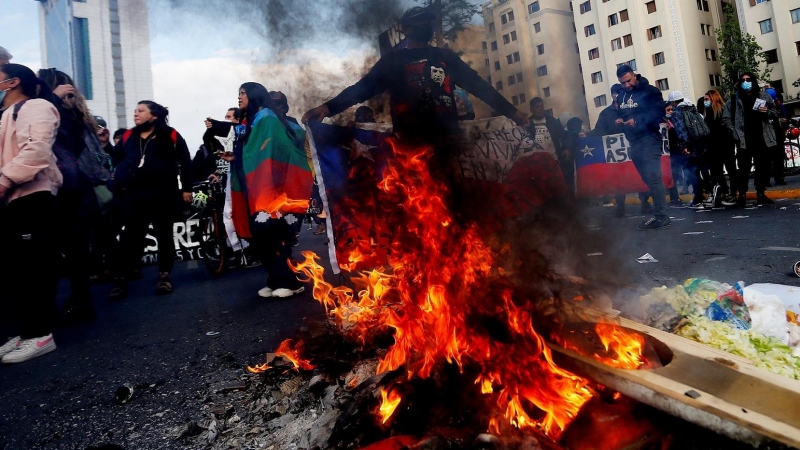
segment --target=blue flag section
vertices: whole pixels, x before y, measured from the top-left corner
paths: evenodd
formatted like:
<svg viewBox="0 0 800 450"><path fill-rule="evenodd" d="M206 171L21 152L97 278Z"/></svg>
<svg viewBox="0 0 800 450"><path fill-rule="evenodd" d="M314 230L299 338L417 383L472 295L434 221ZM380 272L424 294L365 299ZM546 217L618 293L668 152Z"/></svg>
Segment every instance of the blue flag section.
<svg viewBox="0 0 800 450"><path fill-rule="evenodd" d="M642 180L630 156L631 146L624 134L579 138L575 156L576 172L576 188L578 197L596 197L604 195L611 195L644 192L649 190ZM665 187L673 186L672 175L666 141L662 141L665 143L660 164Z"/></svg>

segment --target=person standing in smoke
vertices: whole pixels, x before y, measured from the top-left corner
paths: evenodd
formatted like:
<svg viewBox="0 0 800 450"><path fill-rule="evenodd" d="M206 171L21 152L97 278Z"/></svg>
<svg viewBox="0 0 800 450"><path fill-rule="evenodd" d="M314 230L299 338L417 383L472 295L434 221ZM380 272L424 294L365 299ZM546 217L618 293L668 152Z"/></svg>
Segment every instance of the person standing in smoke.
<svg viewBox="0 0 800 450"><path fill-rule="evenodd" d="M173 226L181 197L186 204L192 202L191 160L185 140L179 133L168 125L168 111L166 107L152 101L140 101L134 113L135 127L123 136L117 147L124 151L125 157L115 173L116 194L120 196L126 216L123 221L125 228L120 237L119 248L113 263L114 285L108 297L112 301L124 299L128 293L128 278L141 264L148 227L152 223L154 236L158 243L158 273L155 292L160 295L171 294L174 289L169 276L175 261Z"/></svg>
<svg viewBox="0 0 800 450"><path fill-rule="evenodd" d="M535 97L530 100L529 104L531 115L529 118L530 124L528 131L535 145L541 147L543 151L555 155L559 162L570 192L574 192L574 171L571 172L568 167L573 160L569 152L564 146L566 134L565 127L559 120L551 116L545 114L544 100L540 97Z"/></svg>
<svg viewBox="0 0 800 450"><path fill-rule="evenodd" d="M430 47L430 41L433 36L433 21L435 16L421 7L414 7L405 12L400 22L408 42L408 48L390 53L382 57L360 81L346 89L333 99L305 113L302 119L304 123L315 122L340 113L354 105L363 102L388 90L394 131L403 140L410 143L421 143L446 145L447 137L461 134L458 124L458 114L454 93L455 86L458 85L487 103L495 110L512 119L519 125L528 126L528 118L513 106L487 82L449 49Z"/></svg>
<svg viewBox="0 0 800 450"><path fill-rule="evenodd" d="M666 199L666 192L661 171L662 139L660 124L664 115L664 102L661 92L655 87L649 84L648 80L639 74L635 74L631 66L623 65L617 69L617 77L625 92L618 99L621 117L615 122L623 127L624 133L631 145L630 156L644 183L649 187L653 200L653 209L654 217L638 225L639 230L651 230L664 229L671 226Z"/></svg>

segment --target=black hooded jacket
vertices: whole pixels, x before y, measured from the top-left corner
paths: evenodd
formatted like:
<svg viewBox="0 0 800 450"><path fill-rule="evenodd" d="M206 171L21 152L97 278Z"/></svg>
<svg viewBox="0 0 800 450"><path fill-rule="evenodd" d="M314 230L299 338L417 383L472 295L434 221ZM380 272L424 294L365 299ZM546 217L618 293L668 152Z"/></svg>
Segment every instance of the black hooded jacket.
<svg viewBox="0 0 800 450"><path fill-rule="evenodd" d="M649 142L661 146L661 135L659 129L660 124L665 113L665 103L660 90L650 84L646 78L637 74L638 83L632 90L621 93L618 97L620 117L625 121L634 118L635 126L622 126L626 137L631 143L638 143Z"/></svg>
<svg viewBox="0 0 800 450"><path fill-rule="evenodd" d="M176 132L176 143L172 139L172 128L164 125L156 128L148 141L140 138L140 134L135 127L127 138L123 137L116 146L116 151L124 153L124 158L115 172L115 187L130 190L163 193L178 190L178 176L180 179L182 192L192 192L192 174L191 159L186 142L182 136Z"/></svg>

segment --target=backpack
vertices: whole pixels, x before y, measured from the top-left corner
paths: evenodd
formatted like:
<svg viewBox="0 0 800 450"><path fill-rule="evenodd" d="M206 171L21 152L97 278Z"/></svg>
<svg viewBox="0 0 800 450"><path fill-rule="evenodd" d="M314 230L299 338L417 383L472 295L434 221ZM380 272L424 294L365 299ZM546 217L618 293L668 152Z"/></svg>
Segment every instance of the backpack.
<svg viewBox="0 0 800 450"><path fill-rule="evenodd" d="M684 106L677 109L681 113L685 136L681 136L679 132L679 137L686 142L694 143L705 139L710 136L710 130L706 123L704 118L697 110L694 106ZM676 133L678 130L676 126Z"/></svg>
<svg viewBox="0 0 800 450"><path fill-rule="evenodd" d="M57 168L61 173L63 180L61 190L77 189L80 177L78 160L76 156L62 145L58 141L57 136L52 147L52 151L56 158ZM26 99L15 104L13 109L12 120L16 121L21 108L28 100Z"/></svg>
<svg viewBox="0 0 800 450"><path fill-rule="evenodd" d="M123 147L127 141L132 134L133 130L129 129L123 134L122 139ZM174 146L177 146L177 132L178 131L173 128L170 134L170 136Z"/></svg>

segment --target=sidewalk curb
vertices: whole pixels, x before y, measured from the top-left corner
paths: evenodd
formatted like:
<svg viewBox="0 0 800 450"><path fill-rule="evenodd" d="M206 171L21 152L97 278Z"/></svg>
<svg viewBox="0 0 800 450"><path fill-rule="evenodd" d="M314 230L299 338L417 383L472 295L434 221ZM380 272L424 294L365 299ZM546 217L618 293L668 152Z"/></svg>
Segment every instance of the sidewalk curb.
<svg viewBox="0 0 800 450"><path fill-rule="evenodd" d="M800 188L796 189L783 189L769 190L765 191L767 197L773 200L782 199L800 199ZM628 194L625 203L627 205L638 205L641 203L635 194ZM684 203L690 203L693 198L692 194L679 196ZM747 193L747 200L756 200L756 192L751 191Z"/></svg>

